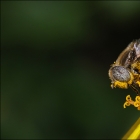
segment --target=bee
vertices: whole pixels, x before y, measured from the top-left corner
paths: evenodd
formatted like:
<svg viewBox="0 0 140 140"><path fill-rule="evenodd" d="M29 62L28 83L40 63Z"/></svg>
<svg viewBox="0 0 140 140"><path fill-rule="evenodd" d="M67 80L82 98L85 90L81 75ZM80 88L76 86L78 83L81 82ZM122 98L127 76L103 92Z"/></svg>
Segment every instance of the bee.
<svg viewBox="0 0 140 140"><path fill-rule="evenodd" d="M109 77L111 80L111 87L114 88L118 87L119 88L127 89L129 87L133 89L137 94L138 95L140 95L140 91L139 93L140 87L140 39L139 39L131 42L122 52L118 57L116 61L111 66L108 73Z"/></svg>

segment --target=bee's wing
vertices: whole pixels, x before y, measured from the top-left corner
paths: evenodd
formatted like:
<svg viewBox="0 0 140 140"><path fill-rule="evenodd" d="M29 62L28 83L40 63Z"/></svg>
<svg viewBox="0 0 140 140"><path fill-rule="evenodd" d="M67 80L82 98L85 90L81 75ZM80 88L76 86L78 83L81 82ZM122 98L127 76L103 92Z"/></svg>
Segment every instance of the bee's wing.
<svg viewBox="0 0 140 140"><path fill-rule="evenodd" d="M138 39L134 45L134 47L136 54L136 58L134 59L136 59L140 58L140 39Z"/></svg>
<svg viewBox="0 0 140 140"><path fill-rule="evenodd" d="M130 62L129 59L131 56L130 51L132 54L131 50L132 51L134 46L134 42L131 42L122 52L118 57L115 64L117 65L121 65L124 66L129 65Z"/></svg>

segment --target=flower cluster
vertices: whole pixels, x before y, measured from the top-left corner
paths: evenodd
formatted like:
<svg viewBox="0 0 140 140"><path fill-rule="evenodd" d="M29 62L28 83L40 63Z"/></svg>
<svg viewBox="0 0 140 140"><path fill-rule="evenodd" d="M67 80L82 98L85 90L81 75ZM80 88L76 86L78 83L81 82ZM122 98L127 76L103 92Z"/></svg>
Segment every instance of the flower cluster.
<svg viewBox="0 0 140 140"><path fill-rule="evenodd" d="M127 95L126 97L126 101L123 106L124 106L125 109L127 105L128 106L132 105L138 109L139 111L140 109L140 96L136 96L135 101L132 100L130 96L131 95Z"/></svg>

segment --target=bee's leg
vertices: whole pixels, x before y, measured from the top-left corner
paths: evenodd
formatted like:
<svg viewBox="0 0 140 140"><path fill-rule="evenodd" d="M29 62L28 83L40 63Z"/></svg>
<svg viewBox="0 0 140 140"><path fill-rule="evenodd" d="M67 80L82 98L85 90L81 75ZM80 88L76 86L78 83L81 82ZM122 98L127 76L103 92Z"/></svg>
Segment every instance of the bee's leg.
<svg viewBox="0 0 140 140"><path fill-rule="evenodd" d="M136 95L139 95L140 97L140 93L137 89L137 88L132 85L130 85L130 88L138 94Z"/></svg>

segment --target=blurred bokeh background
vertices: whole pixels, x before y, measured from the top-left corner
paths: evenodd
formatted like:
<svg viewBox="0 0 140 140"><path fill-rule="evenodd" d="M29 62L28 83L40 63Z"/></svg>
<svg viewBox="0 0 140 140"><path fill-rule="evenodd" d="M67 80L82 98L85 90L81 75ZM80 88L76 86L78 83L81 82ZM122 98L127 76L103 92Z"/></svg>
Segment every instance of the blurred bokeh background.
<svg viewBox="0 0 140 140"><path fill-rule="evenodd" d="M38 1L2 1L1 4L1 138L6 139L45 139L56 138L63 139L69 138L102 139L100 138L110 139L114 138L121 139L124 135L140 116L139 111L132 106L128 107L124 110L123 105L126 95L130 94L134 98L136 94L131 89L125 90L116 88L112 90L110 86L110 81L108 77L108 70L110 66L117 58L123 49L132 41L140 37L140 1L110 1L106 2L100 1Z"/></svg>

